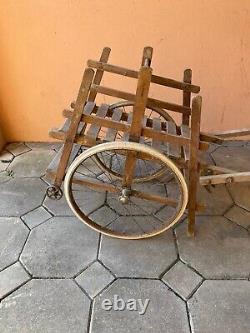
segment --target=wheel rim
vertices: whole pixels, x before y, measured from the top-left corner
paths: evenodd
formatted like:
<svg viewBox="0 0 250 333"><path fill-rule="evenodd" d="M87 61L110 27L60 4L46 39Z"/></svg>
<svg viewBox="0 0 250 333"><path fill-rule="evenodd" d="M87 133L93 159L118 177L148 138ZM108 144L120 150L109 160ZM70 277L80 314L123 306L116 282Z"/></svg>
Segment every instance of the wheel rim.
<svg viewBox="0 0 250 333"><path fill-rule="evenodd" d="M158 107L151 107L146 109L145 114L149 119L155 118L156 115L161 121L170 121L175 123L174 119L168 114L165 110ZM132 107L134 106L134 102L128 101L122 101L110 105L108 109L112 111L117 108L123 108L123 112L128 113L128 114L132 113ZM159 178L162 174L164 171L164 167L163 169L157 170L152 174L150 175L147 174L141 177L140 178L135 176L135 182L140 183L152 180L152 179ZM103 164L101 160L96 156L96 161L99 165L104 171L108 171L111 175L119 179L121 178L121 175L113 170L109 169L108 165ZM151 143L149 139L148 142L143 143L151 145ZM118 140L123 138L120 136L119 138L119 132L118 134ZM129 109L124 109L126 108L131 108Z"/></svg>
<svg viewBox="0 0 250 333"><path fill-rule="evenodd" d="M76 158L69 168L64 183L65 197L71 209L78 218L92 228L99 232L113 237L127 239L135 239L151 237L160 234L171 227L178 222L184 211L187 203L187 187L184 179L179 169L166 156L151 148L137 143L125 142L115 142L113 143L106 143L90 148ZM79 172L79 167L82 168L86 162L96 154L114 150L127 152L132 150L138 153L148 154L152 158L165 166L171 170L177 182L179 193L178 199L175 199L174 208L175 211L170 214L165 210L168 208L174 209L169 204L170 198L166 193L162 194L164 190L161 183L152 181L151 188L147 182L147 191L140 189L145 185L134 183L131 188L132 194L129 198L129 205L114 200L120 200L122 189L112 177L106 172L98 176L94 186L99 186L98 190L93 191L93 181L94 177L87 176ZM101 208L94 209L94 212L86 211L86 208L82 208L83 201L81 195L79 201L78 198L80 192L93 202L97 202L101 197L100 192L105 192L105 198ZM93 216L104 207L116 213L116 218L106 225L97 221ZM83 193L80 190L79 184L85 184ZM163 213L169 217L163 222ZM151 192L156 188L160 195ZM165 204L158 202L159 197ZM150 194L150 200L144 197ZM156 195L157 201L154 201ZM143 195L143 199L139 196ZM75 184L76 180L79 183ZM168 199L168 204L165 203ZM169 183L170 187L173 185Z"/></svg>

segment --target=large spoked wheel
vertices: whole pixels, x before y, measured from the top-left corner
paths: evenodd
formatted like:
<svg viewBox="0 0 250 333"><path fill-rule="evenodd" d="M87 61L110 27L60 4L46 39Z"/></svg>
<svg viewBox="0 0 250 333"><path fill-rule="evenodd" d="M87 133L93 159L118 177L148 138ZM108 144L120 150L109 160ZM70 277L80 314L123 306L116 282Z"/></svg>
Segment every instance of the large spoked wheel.
<svg viewBox="0 0 250 333"><path fill-rule="evenodd" d="M138 167L135 171L134 180L135 182L140 183L148 181L159 178L162 174L164 172L164 168L157 168L152 164L148 163L148 167L146 170L144 164L142 161L138 163ZM175 123L174 119L163 109L158 107L147 107L145 111L145 116L152 120L156 119L161 122L171 121ZM96 160L99 165L104 171L108 171L113 176L118 179L122 178L119 168L121 163L123 163L123 159L119 160L115 153L113 158L114 162L111 169L107 163L103 163L97 156ZM114 111L118 108L122 109L124 113L128 114L128 117L131 121L134 103L135 102L127 101L122 101L110 105L108 110ZM116 140L124 140L124 134L118 132ZM151 139L145 138L143 143L150 146L152 145Z"/></svg>
<svg viewBox="0 0 250 333"><path fill-rule="evenodd" d="M138 143L126 142L112 142L98 145L88 149L78 156L70 166L66 175L64 183L64 190L66 199L71 209L78 218L92 228L99 232L113 237L127 239L136 239L152 237L161 233L168 229L178 222L184 212L188 199L188 193L186 183L181 172L169 158L152 148ZM118 156L125 157L132 151L136 157L136 164L142 160L146 163L153 163L157 166L166 169L167 173L172 175L171 180L167 182L164 175L155 182L148 182L144 184L139 184L133 181L129 188L123 188L121 179L114 178L111 174L103 170L96 161L96 155L102 161L112 163L112 158L115 152ZM122 176L124 176L125 163L120 171Z"/></svg>

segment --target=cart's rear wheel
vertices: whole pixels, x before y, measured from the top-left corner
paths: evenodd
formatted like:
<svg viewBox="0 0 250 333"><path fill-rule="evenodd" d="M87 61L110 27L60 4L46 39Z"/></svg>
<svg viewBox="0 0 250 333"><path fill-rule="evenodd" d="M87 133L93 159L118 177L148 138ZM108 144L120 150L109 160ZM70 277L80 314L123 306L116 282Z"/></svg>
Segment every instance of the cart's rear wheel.
<svg viewBox="0 0 250 333"><path fill-rule="evenodd" d="M98 145L87 150L77 157L70 166L66 175L64 184L65 196L70 207L76 216L82 221L92 228L104 234L118 238L131 239L137 239L150 237L161 233L177 223L184 211L188 200L187 187L184 179L180 171L170 159L154 149L145 145L129 142L112 142ZM139 184L132 181L131 188L122 188L122 180L116 179L106 171L104 173L96 161L96 155L99 159L107 161L109 158L111 163L114 152L120 156L127 156L128 152L132 152L136 153L136 163L142 160L145 164L153 162L156 166L167 169L167 174L171 173L172 177L171 181L166 183L166 178L163 176L155 182L151 181L144 184ZM125 163L124 164L120 174L123 176Z"/></svg>
<svg viewBox="0 0 250 333"><path fill-rule="evenodd" d="M154 172L149 172L145 169L145 165L142 162L138 162L137 170L135 170L134 181L135 182L139 183L152 180L152 179L159 178L162 174L164 172L164 168L158 168L154 167ZM174 119L170 116L168 112L163 109L159 107L147 107L145 110L145 116L150 119L157 119L163 122L170 121L175 123ZM119 166L123 163L123 159L119 160L118 156L114 153L112 168L96 156L96 161L103 170L108 172L118 179L121 179L122 177L119 170ZM121 108L124 113L127 113L129 118L132 119L132 117L134 102L128 101L122 101L110 105L109 110L113 111L118 108ZM124 133L120 133L118 132L116 140L124 140ZM144 144L151 146L152 143L150 138L144 138ZM148 167L152 167L152 165L148 164Z"/></svg>

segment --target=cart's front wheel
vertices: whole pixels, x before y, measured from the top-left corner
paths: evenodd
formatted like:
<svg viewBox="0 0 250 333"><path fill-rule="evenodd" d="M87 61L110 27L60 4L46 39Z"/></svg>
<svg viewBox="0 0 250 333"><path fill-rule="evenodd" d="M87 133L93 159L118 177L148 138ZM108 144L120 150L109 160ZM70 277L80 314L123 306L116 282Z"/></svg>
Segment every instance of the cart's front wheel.
<svg viewBox="0 0 250 333"><path fill-rule="evenodd" d="M138 143L126 142L112 142L98 145L87 150L77 157L70 166L66 175L64 184L65 196L70 207L76 216L82 221L95 230L107 235L118 238L131 239L137 239L150 237L161 233L177 223L184 212L188 199L188 193L186 184L181 172L169 158L152 148ZM110 168L112 168L113 156L119 156L120 162L127 158L128 152L133 152L136 159L136 164L144 164L146 169L152 167L152 163L158 168L165 168L167 172L162 175L159 179L143 184L139 184L133 181L129 188L122 187L122 180L115 178L108 172L104 172L97 162L96 157L100 160L106 163L110 163ZM124 170L125 162L120 169L121 175L124 175ZM172 174L171 181L168 175Z"/></svg>

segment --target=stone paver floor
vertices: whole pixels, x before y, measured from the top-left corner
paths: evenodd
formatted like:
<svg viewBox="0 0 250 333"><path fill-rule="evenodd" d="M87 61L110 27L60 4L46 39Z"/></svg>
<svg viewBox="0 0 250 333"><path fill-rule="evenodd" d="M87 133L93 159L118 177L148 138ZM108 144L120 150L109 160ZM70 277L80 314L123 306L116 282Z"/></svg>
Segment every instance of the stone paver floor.
<svg viewBox="0 0 250 333"><path fill-rule="evenodd" d="M119 240L100 235L83 224L73 215L64 198L58 202L52 201L45 197L46 184L44 176L46 167L58 149L58 144L50 143L13 143L6 146L4 151L0 154L0 333L103 333L108 332L121 333L136 332L173 333L250 333L250 184L217 185L210 193L203 188L199 192L199 200L207 204L207 210L197 217L197 236L193 239L187 237L185 217L174 229L154 238L136 241ZM246 142L228 142L220 147L213 145L205 159L211 163L242 171L250 170L250 144ZM93 201L90 194L86 192L82 195L91 215L105 225L115 220L117 216L113 210L103 203L103 198ZM105 302L107 309L102 309Z"/></svg>

